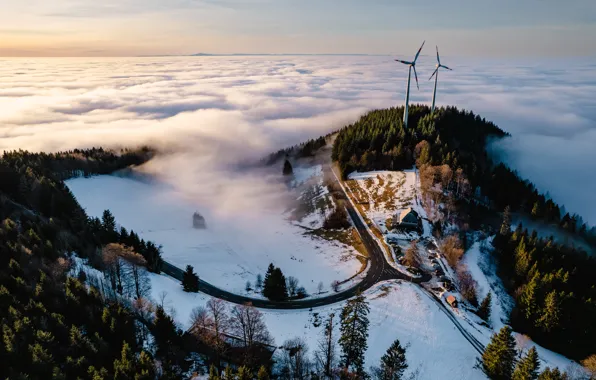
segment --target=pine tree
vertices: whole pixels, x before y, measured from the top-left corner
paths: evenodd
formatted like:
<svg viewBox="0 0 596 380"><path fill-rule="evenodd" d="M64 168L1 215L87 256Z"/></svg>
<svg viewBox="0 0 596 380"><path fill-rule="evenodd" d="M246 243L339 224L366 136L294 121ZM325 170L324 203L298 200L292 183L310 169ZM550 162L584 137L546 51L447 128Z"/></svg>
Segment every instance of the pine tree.
<svg viewBox="0 0 596 380"><path fill-rule="evenodd" d="M183 275L182 285L185 292L198 292L199 288L199 277L194 273L194 269L191 265L187 265L186 270Z"/></svg>
<svg viewBox="0 0 596 380"><path fill-rule="evenodd" d="M540 276L537 272L528 284L524 285L520 299L519 298L520 305L524 313L525 318L529 321L533 321L537 311L538 305L537 297L539 289L540 281Z"/></svg>
<svg viewBox="0 0 596 380"><path fill-rule="evenodd" d="M342 350L341 361L341 365L346 372L353 371L359 376L364 376L364 354L367 348L368 329L369 325L368 314L370 310L364 296L360 295L348 301L342 310L340 329L341 336L339 340L339 344Z"/></svg>
<svg viewBox="0 0 596 380"><path fill-rule="evenodd" d="M116 237L117 235L116 226L116 222L114 217L110 210L104 210L102 217L103 241L105 243L111 243L117 241Z"/></svg>
<svg viewBox="0 0 596 380"><path fill-rule="evenodd" d="M252 375L250 370L249 368L245 366L240 366L242 367L239 367L236 375L236 379L239 380L250 380L252 379Z"/></svg>
<svg viewBox="0 0 596 380"><path fill-rule="evenodd" d="M135 378L135 380L151 380L155 379L155 369L153 361L149 354L143 350L139 356Z"/></svg>
<svg viewBox="0 0 596 380"><path fill-rule="evenodd" d="M124 341L121 353L121 358L114 361L114 380L125 380L132 379L133 375L133 357L129 345Z"/></svg>
<svg viewBox="0 0 596 380"><path fill-rule="evenodd" d="M511 229L511 222L510 207L506 206L503 213L503 218L502 223L500 229L500 234L504 236L509 234Z"/></svg>
<svg viewBox="0 0 596 380"><path fill-rule="evenodd" d="M380 372L379 372L381 380L397 380L402 379L404 371L407 369L408 365L406 359L406 349L402 346L397 338L388 349L381 359Z"/></svg>
<svg viewBox="0 0 596 380"><path fill-rule="evenodd" d="M215 365L213 364L210 365L209 371L208 380L220 380L219 374L217 369Z"/></svg>
<svg viewBox="0 0 596 380"><path fill-rule="evenodd" d="M257 380L268 380L270 379L269 374L265 366L261 366L257 374Z"/></svg>
<svg viewBox="0 0 596 380"><path fill-rule="evenodd" d="M555 329L559 326L561 312L559 304L559 300L556 292L554 290L547 294L545 299L545 303L542 309L542 314L538 320L537 319L537 324L546 332L550 332Z"/></svg>
<svg viewBox="0 0 596 380"><path fill-rule="evenodd" d="M540 365L537 352L534 346L527 353L517 364L514 371L513 375L512 380L535 380L538 378L539 370Z"/></svg>
<svg viewBox="0 0 596 380"><path fill-rule="evenodd" d="M224 379L227 380L232 380L234 379L234 375L231 367L228 364L224 370Z"/></svg>
<svg viewBox="0 0 596 380"><path fill-rule="evenodd" d="M559 369L557 368L551 369L548 367L538 376L537 380L568 380L569 378L566 373L561 373Z"/></svg>
<svg viewBox="0 0 596 380"><path fill-rule="evenodd" d="M491 309L492 294L490 291L485 298L484 298L479 307L477 311L477 315L481 318L486 321L488 321L490 317Z"/></svg>
<svg viewBox="0 0 596 380"><path fill-rule="evenodd" d="M267 272L265 278L263 288L263 295L271 300L278 301L286 300L288 298L288 294L285 277L280 269L273 266L273 264L270 264Z"/></svg>
<svg viewBox="0 0 596 380"><path fill-rule="evenodd" d="M285 176L292 175L293 173L293 169L291 164L288 159L287 157L284 163L283 172L284 177Z"/></svg>
<svg viewBox="0 0 596 380"><path fill-rule="evenodd" d="M486 347L481 360L481 366L486 375L491 379L496 380L507 380L511 379L515 363L516 354L515 345L515 341L512 335L512 329L508 326L504 326L498 333L493 335L490 342Z"/></svg>

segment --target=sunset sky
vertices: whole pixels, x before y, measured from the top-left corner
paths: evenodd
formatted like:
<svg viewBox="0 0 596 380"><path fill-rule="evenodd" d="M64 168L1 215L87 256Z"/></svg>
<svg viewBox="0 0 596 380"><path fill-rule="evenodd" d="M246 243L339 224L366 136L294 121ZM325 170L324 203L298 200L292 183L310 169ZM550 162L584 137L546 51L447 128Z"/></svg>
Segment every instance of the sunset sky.
<svg viewBox="0 0 596 380"><path fill-rule="evenodd" d="M425 39L452 55L533 57L538 56L587 56L596 54L596 1L592 0L423 0L419 1L385 0L359 1L355 0L95 0L0 0L0 56L120 56L207 53L346 53L391 54L414 49Z"/></svg>

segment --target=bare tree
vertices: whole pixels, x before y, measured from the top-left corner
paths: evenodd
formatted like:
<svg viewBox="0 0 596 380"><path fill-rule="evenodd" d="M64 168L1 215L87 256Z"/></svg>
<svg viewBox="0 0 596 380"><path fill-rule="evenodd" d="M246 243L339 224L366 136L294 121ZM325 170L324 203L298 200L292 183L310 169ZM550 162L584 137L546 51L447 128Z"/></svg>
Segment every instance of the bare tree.
<svg viewBox="0 0 596 380"><path fill-rule="evenodd" d="M286 281L286 284L288 292L290 296L295 296L298 288L298 280L296 277L290 276L289 276Z"/></svg>
<svg viewBox="0 0 596 380"><path fill-rule="evenodd" d="M337 280L335 280L331 283L331 287L335 292L339 292L341 283Z"/></svg>
<svg viewBox="0 0 596 380"><path fill-rule="evenodd" d="M297 337L285 341L282 347L281 354L281 360L280 360L282 367L281 376L285 379L297 379L299 380L307 378L310 368L310 363L308 359L308 347L305 341L301 337Z"/></svg>
<svg viewBox="0 0 596 380"><path fill-rule="evenodd" d="M412 267L419 268L421 264L421 258L419 253L418 244L417 246L418 241L414 240L406 250L404 255L405 261L407 265Z"/></svg>
<svg viewBox="0 0 596 380"><path fill-rule="evenodd" d="M477 294L476 290L477 284L470 273L464 265L459 265L457 272L458 284L460 292L464 298L470 302L474 306L478 306Z"/></svg>
<svg viewBox="0 0 596 380"><path fill-rule="evenodd" d="M135 297L135 299L148 296L150 292L151 286L150 280L146 270L146 266L147 262L143 256L133 251L132 248L127 247L123 247L120 253L120 257L124 260L125 283L126 293Z"/></svg>
<svg viewBox="0 0 596 380"><path fill-rule="evenodd" d="M248 303L247 305L238 305L233 308L231 314L231 331L237 336L241 338L245 347L249 347L257 343L269 344L273 341L268 330L263 317L260 311Z"/></svg>
<svg viewBox="0 0 596 380"><path fill-rule="evenodd" d="M255 287L257 291L261 289L263 285L263 279L261 274L257 274L255 285Z"/></svg>
<svg viewBox="0 0 596 380"><path fill-rule="evenodd" d="M147 299L142 297L135 299L132 303L132 308L133 312L137 318L140 322L136 330L138 337L139 342L143 342L147 340L149 332L147 325L151 320L152 317L155 310L154 305Z"/></svg>
<svg viewBox="0 0 596 380"><path fill-rule="evenodd" d="M208 346L212 349L215 354L215 363L218 369L221 370L221 358L226 352L228 345L226 341L226 336L230 330L230 321L224 301L212 297L207 303L205 308L201 307L195 308L191 315L191 322L193 326L193 333Z"/></svg>
<svg viewBox="0 0 596 380"><path fill-rule="evenodd" d="M158 295L158 305L162 307L161 308L165 310L166 302L167 304L166 300L168 293L165 291L161 291Z"/></svg>
<svg viewBox="0 0 596 380"><path fill-rule="evenodd" d="M332 371L335 366L336 356L336 343L333 337L334 327L334 314L331 312L323 327L322 335L318 342L318 348L314 355L317 368L319 373L321 373L328 378L332 378Z"/></svg>
<svg viewBox="0 0 596 380"><path fill-rule="evenodd" d="M120 256L120 252L125 249L123 245L114 243L111 243L102 248L102 260L104 264L106 273L110 281L113 290L118 294L122 295L124 290L124 278L125 274L123 268L123 264Z"/></svg>
<svg viewBox="0 0 596 380"><path fill-rule="evenodd" d="M440 246L440 250L444 255L447 261L452 268L456 268L460 260L464 253L461 243L457 235L449 235L441 241Z"/></svg>
<svg viewBox="0 0 596 380"><path fill-rule="evenodd" d="M321 294L322 293L324 289L324 285L322 281L321 280L318 284L317 288L318 294Z"/></svg>

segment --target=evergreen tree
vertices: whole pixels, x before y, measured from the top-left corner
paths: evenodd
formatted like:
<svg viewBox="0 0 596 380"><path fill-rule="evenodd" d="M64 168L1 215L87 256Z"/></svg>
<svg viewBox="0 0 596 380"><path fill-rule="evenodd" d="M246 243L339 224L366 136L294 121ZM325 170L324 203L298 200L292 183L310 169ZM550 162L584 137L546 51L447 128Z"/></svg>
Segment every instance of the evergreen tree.
<svg viewBox="0 0 596 380"><path fill-rule="evenodd" d="M353 371L358 376L365 377L364 367L364 354L367 348L367 343L369 322L368 318L369 308L364 296L359 295L348 301L342 310L341 314L340 331L341 335L339 341L342 350L341 361L341 365L346 372Z"/></svg>
<svg viewBox="0 0 596 380"><path fill-rule="evenodd" d="M544 306L542 310L542 314L538 320L537 319L537 324L546 332L550 332L557 328L560 322L560 316L561 312L559 304L559 300L556 291L553 290L546 296Z"/></svg>
<svg viewBox="0 0 596 380"><path fill-rule="evenodd" d="M536 273L530 282L522 288L522 291L520 299L520 305L523 311L526 320L533 321L538 309L538 300L537 300L540 283L540 277L539 273Z"/></svg>
<svg viewBox="0 0 596 380"><path fill-rule="evenodd" d="M183 275L182 285L185 292L199 292L199 277L195 274L194 269L191 265L187 265L186 270Z"/></svg>
<svg viewBox="0 0 596 380"><path fill-rule="evenodd" d="M110 210L104 210L102 217L103 239L103 243L109 243L116 242L117 240L116 222L114 217Z"/></svg>
<svg viewBox="0 0 596 380"><path fill-rule="evenodd" d="M234 376L232 368L228 365L224 370L224 379L227 380L233 380L234 378Z"/></svg>
<svg viewBox="0 0 596 380"><path fill-rule="evenodd" d="M397 338L388 349L386 353L382 356L381 361L379 376L381 380L397 380L402 379L404 372L408 366L406 359L406 349L402 346Z"/></svg>
<svg viewBox="0 0 596 380"><path fill-rule="evenodd" d="M517 364L514 371L513 375L512 380L535 380L538 378L540 365L538 355L535 347L532 347L527 353Z"/></svg>
<svg viewBox="0 0 596 380"><path fill-rule="evenodd" d="M268 380L270 379L269 374L265 366L261 366L257 374L257 380Z"/></svg>
<svg viewBox="0 0 596 380"><path fill-rule="evenodd" d="M133 378L134 368L133 357L129 345L124 341L123 345L120 359L116 359L114 362L114 380L127 380Z"/></svg>
<svg viewBox="0 0 596 380"><path fill-rule="evenodd" d="M263 295L271 300L278 301L282 301L288 299L288 294L285 277L280 269L273 266L271 263L266 274L263 287Z"/></svg>
<svg viewBox="0 0 596 380"><path fill-rule="evenodd" d="M142 351L139 357L137 367L137 373L135 376L135 380L155 380L155 369L152 358L150 356L146 351Z"/></svg>
<svg viewBox="0 0 596 380"><path fill-rule="evenodd" d="M511 222L510 207L506 206L504 210L503 215L502 223L500 229L500 234L505 236L509 234L511 229Z"/></svg>
<svg viewBox="0 0 596 380"><path fill-rule="evenodd" d="M239 367L236 375L236 379L239 380L251 380L252 378L252 374L249 368L245 366L240 366L242 367Z"/></svg>
<svg viewBox="0 0 596 380"><path fill-rule="evenodd" d="M477 313L477 315L481 318L486 321L488 321L490 317L491 309L492 293L488 292L487 296L485 297L478 308Z"/></svg>
<svg viewBox="0 0 596 380"><path fill-rule="evenodd" d="M292 175L293 173L293 169L291 164L288 159L289 158L286 158L284 163L283 170L283 175L285 176Z"/></svg>
<svg viewBox="0 0 596 380"><path fill-rule="evenodd" d="M516 358L515 341L512 335L512 331L509 326L505 326L497 333L493 335L490 342L486 347L481 360L481 366L486 375L491 379L496 380L507 380L511 379L513 372Z"/></svg>
<svg viewBox="0 0 596 380"><path fill-rule="evenodd" d="M209 371L208 380L220 380L219 373L215 365L213 364L210 365Z"/></svg>
<svg viewBox="0 0 596 380"><path fill-rule="evenodd" d="M537 380L568 380L569 378L566 373L561 373L559 369L557 368L551 369L548 367L538 376Z"/></svg>

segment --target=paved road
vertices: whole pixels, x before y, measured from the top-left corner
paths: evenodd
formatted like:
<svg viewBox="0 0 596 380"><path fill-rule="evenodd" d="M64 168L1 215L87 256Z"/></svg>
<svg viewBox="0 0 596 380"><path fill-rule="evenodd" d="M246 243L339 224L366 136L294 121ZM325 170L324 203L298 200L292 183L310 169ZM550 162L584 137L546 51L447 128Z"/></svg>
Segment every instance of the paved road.
<svg viewBox="0 0 596 380"><path fill-rule="evenodd" d="M351 203L346 201L345 206L354 224L369 255L369 268L363 280L355 286L340 292L319 298L298 300L292 300L280 302L247 297L228 292L200 279L199 291L214 297L238 304L251 303L254 307L272 309L300 309L317 307L335 303L346 300L382 281L396 279L400 279L418 283L430 280L430 274L418 278L408 276L400 272L387 263L384 253L362 221ZM163 260L162 271L167 274L181 281L183 277L183 270Z"/></svg>

